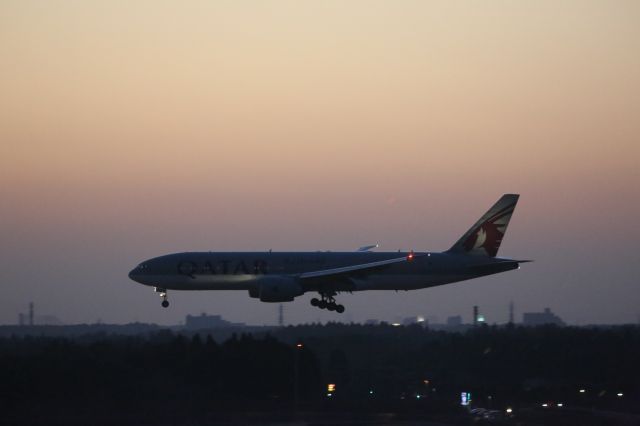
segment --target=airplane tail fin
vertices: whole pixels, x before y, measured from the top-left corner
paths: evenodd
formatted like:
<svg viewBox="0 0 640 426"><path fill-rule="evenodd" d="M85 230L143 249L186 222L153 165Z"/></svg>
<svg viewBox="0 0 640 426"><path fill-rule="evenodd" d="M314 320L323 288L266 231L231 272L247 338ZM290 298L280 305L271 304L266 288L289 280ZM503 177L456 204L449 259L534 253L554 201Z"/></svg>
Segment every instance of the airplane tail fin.
<svg viewBox="0 0 640 426"><path fill-rule="evenodd" d="M482 256L495 257L497 253L520 195L516 194L505 194L449 249L449 252Z"/></svg>

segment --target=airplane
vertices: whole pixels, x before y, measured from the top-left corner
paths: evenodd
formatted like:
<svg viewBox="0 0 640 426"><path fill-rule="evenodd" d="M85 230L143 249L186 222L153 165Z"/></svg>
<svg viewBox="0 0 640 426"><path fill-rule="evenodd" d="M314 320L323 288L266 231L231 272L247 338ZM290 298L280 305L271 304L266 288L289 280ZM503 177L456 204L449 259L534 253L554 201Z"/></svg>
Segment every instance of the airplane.
<svg viewBox="0 0 640 426"><path fill-rule="evenodd" d="M307 292L317 292L319 297L310 299L311 306L343 314L346 308L334 299L339 293L372 290L417 290L518 269L522 263L531 261L496 257L508 225L519 198L519 194L505 194L448 250L441 252L372 252L377 245L367 245L353 252L332 252L328 251L306 252L191 252L169 254L143 261L128 274L136 282L153 287L162 299L161 307L169 307L167 290L242 290L263 302L289 302Z"/></svg>

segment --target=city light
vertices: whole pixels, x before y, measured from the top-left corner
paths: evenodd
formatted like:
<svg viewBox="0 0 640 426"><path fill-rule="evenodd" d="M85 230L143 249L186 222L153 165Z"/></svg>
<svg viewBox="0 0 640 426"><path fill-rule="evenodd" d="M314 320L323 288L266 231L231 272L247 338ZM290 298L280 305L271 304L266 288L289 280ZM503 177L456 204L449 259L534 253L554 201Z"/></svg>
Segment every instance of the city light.
<svg viewBox="0 0 640 426"><path fill-rule="evenodd" d="M461 404L462 406L466 406L470 405L472 400L472 396L471 393L467 392L461 392Z"/></svg>
<svg viewBox="0 0 640 426"><path fill-rule="evenodd" d="M580 389L579 391L580 393L584 393L587 391L584 389Z"/></svg>
<svg viewBox="0 0 640 426"><path fill-rule="evenodd" d="M393 327L397 327L401 325L400 323L393 323L391 324Z"/></svg>
<svg viewBox="0 0 640 426"><path fill-rule="evenodd" d="M513 412L512 408L510 407L506 409L506 413L510 413L509 414Z"/></svg>
<svg viewBox="0 0 640 426"><path fill-rule="evenodd" d="M563 407L563 403L557 403L557 407Z"/></svg>
<svg viewBox="0 0 640 426"><path fill-rule="evenodd" d="M619 397L622 397L623 395L623 393L621 392L619 393L617 393L618 398Z"/></svg>
<svg viewBox="0 0 640 426"><path fill-rule="evenodd" d="M334 392L336 388L336 385L332 383L331 383L327 385L327 391L330 393Z"/></svg>
<svg viewBox="0 0 640 426"><path fill-rule="evenodd" d="M548 407L548 404L547 403L543 403L542 406L543 407Z"/></svg>

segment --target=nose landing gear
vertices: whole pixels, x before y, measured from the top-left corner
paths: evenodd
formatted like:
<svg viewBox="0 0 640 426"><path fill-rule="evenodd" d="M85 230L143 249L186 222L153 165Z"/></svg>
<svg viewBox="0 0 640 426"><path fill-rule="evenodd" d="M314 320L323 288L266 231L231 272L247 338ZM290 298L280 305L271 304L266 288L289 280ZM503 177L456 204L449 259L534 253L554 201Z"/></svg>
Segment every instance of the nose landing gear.
<svg viewBox="0 0 640 426"><path fill-rule="evenodd" d="M169 305L169 303L166 289L157 287L155 288L155 292L159 293L159 295L162 299L161 305L163 308L167 308Z"/></svg>
<svg viewBox="0 0 640 426"><path fill-rule="evenodd" d="M310 304L315 307L322 309L326 309L330 311L334 311L338 313L342 313L345 311L345 307L341 304L337 304L334 298L335 293L320 293L321 299L313 298L310 300Z"/></svg>

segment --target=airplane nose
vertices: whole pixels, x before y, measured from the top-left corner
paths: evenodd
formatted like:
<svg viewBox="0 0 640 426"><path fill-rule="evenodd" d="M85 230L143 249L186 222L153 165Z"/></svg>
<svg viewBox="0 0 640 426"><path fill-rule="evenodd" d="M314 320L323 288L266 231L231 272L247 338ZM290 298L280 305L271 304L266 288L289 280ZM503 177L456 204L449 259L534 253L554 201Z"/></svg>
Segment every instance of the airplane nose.
<svg viewBox="0 0 640 426"><path fill-rule="evenodd" d="M139 277L139 271L136 270L139 268L135 268L129 272L128 277L132 280L138 282L139 282L137 278Z"/></svg>
<svg viewBox="0 0 640 426"><path fill-rule="evenodd" d="M138 283L146 285L150 285L151 280L150 273L149 265L146 261L137 266L129 272L128 277L132 280Z"/></svg>

